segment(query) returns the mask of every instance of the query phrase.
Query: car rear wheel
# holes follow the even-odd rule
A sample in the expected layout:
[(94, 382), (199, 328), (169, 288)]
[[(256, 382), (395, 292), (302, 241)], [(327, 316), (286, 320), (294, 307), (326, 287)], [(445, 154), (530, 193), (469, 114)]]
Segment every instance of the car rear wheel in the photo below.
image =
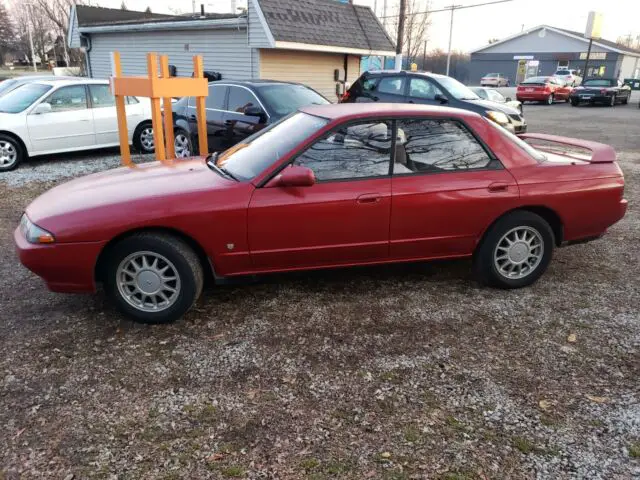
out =
[(519, 288), (533, 284), (546, 270), (551, 260), (554, 244), (554, 234), (548, 223), (539, 215), (526, 211), (515, 211), (499, 219), (488, 231), (474, 254), (474, 273), (480, 283), (506, 289)]
[(155, 149), (155, 141), (153, 133), (153, 127), (151, 122), (144, 122), (137, 127), (133, 138), (134, 146), (139, 152), (149, 154), (154, 153)]
[(547, 99), (546, 103), (548, 104), (546, 105), (552, 105), (554, 102), (554, 94), (550, 94)]
[(570, 103), (571, 103), (572, 106), (577, 107), (579, 104), (579, 100), (575, 99), (571, 99)]
[(630, 95), (628, 95), (622, 100), (622, 104), (624, 105), (627, 105), (629, 103)]
[(133, 235), (118, 242), (109, 253), (107, 260), (105, 288), (120, 310), (128, 316), (139, 322), (151, 324), (169, 323), (182, 317), (194, 304), (200, 295), (203, 287), (204, 276), (202, 266), (196, 253), (182, 240), (168, 234), (148, 232)]
[(7, 171), (15, 169), (24, 159), (26, 155), (22, 145), (14, 138), (8, 135), (0, 134), (0, 171)]
[(174, 144), (176, 156), (178, 158), (184, 158), (193, 156), (194, 154), (192, 143), (190, 136), (185, 130), (179, 129), (175, 129), (175, 137)]

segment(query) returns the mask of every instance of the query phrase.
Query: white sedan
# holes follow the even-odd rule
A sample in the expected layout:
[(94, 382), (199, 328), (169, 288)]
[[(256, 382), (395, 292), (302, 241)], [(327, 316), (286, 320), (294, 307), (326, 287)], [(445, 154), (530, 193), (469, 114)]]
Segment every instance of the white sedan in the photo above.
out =
[[(21, 161), (34, 156), (115, 146), (119, 145), (115, 97), (111, 94), (108, 81), (87, 79), (38, 80), (21, 86), (0, 98), (0, 171), (7, 171), (16, 167)], [(146, 153), (152, 153), (154, 149), (150, 102), (147, 98), (126, 97), (126, 107), (129, 141), (139, 150)]]

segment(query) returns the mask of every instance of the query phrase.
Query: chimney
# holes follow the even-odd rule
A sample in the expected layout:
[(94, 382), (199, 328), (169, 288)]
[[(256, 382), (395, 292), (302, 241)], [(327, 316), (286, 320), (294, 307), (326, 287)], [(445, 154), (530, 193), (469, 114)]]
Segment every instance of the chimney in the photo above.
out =
[(201, 12), (200, 15), (201, 18), (205, 18), (206, 17), (205, 12), (205, 5), (203, 4), (201, 4), (200, 7)]

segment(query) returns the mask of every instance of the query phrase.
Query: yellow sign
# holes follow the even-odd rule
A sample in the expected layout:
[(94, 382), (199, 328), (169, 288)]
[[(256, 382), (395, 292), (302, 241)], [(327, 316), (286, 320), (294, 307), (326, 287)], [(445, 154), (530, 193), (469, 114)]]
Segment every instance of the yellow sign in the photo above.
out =
[(601, 38), (602, 26), (602, 22), (603, 18), (601, 13), (593, 11), (592, 10), (589, 14), (586, 28), (585, 33), (585, 37), (592, 39), (597, 39)]
[(412, 63), (411, 66), (411, 71), (413, 72), (417, 71), (417, 65), (416, 63)]

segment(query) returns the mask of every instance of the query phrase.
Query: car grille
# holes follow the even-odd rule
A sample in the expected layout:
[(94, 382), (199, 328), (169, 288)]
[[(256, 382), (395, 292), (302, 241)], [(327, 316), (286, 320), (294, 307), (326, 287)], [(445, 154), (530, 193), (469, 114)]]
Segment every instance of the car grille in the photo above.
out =
[(521, 116), (517, 114), (510, 114), (509, 117), (515, 121), (519, 122), (523, 122), (523, 120)]

